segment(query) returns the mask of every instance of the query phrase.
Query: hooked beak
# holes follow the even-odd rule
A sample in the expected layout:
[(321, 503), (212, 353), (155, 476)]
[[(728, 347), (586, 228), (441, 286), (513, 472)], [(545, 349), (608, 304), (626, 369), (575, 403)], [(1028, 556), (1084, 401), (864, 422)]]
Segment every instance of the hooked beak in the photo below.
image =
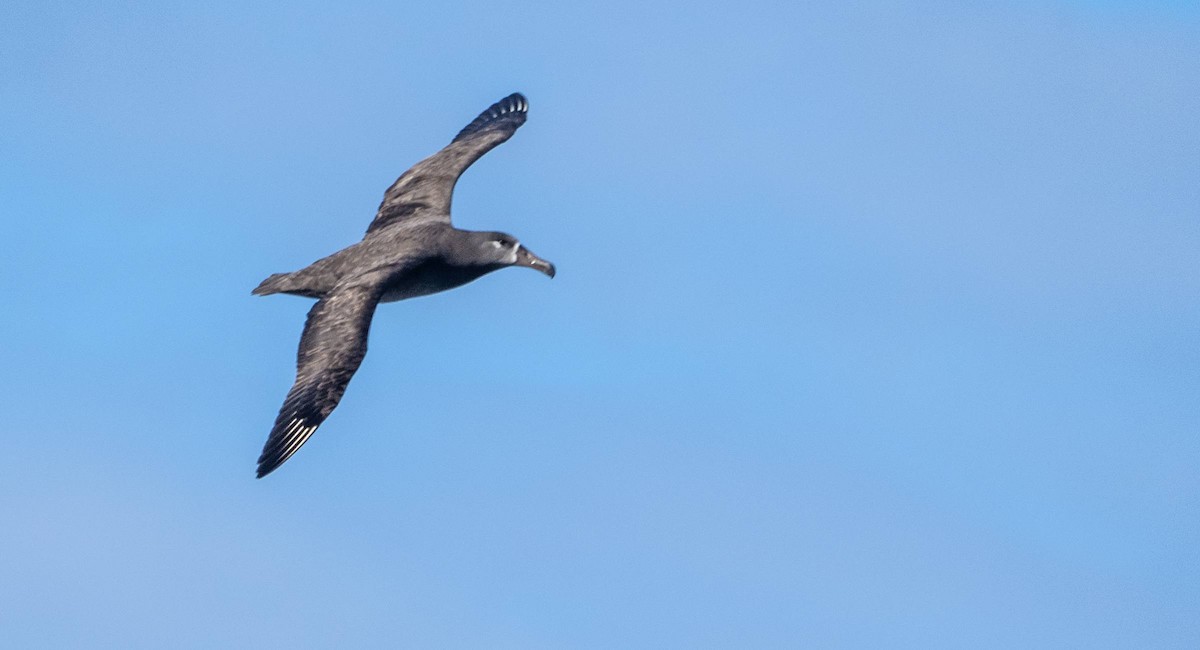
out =
[(555, 265), (535, 255), (524, 246), (520, 245), (517, 251), (515, 265), (528, 267), (541, 272), (552, 278), (556, 275)]

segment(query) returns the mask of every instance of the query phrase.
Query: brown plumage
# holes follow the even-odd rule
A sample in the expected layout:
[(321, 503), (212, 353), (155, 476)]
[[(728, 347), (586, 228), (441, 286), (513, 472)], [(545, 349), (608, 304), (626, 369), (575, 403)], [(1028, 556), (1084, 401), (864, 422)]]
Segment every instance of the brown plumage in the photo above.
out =
[(377, 304), (440, 292), (465, 284), (489, 272), (510, 266), (526, 266), (554, 277), (555, 266), (533, 254), (513, 237), (504, 233), (465, 231), (453, 227), (449, 218), (453, 187), (463, 172), (480, 157), (512, 136), (526, 118), (528, 103), (522, 95), (514, 93), (491, 106), (459, 133), (449, 145), (402, 174), (387, 192), (363, 240), (295, 272), (273, 274), (252, 291), (256, 295), (284, 293), (318, 299), (309, 313), (298, 350), (296, 380), (285, 400), (258, 461), (257, 476), (261, 478), (277, 468), (298, 450), (333, 411), (365, 355), (370, 324)]

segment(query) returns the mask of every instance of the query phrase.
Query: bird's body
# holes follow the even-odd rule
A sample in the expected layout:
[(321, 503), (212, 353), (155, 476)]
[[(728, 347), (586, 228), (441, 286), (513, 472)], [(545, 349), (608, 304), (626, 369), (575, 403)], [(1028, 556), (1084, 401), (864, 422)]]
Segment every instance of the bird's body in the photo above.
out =
[(511, 236), (503, 233), (458, 230), (450, 222), (450, 199), (456, 179), (475, 160), (510, 137), (524, 121), (528, 104), (522, 95), (514, 94), (493, 105), (462, 131), (449, 146), (411, 168), (390, 187), (364, 239), (298, 271), (271, 275), (252, 292), (257, 295), (284, 293), (317, 299), (305, 326), (298, 353), (296, 381), (285, 400), (259, 461), (258, 477), (265, 476), (294, 454), (333, 410), (365, 354), (370, 322), (377, 304), (432, 294), (464, 285), (492, 271), (509, 266), (528, 266), (554, 277), (554, 266), (530, 252)]
[(342, 280), (354, 277), (366, 269), (390, 268), (398, 271), (387, 277), (380, 302), (390, 302), (430, 294), (460, 286), (483, 275), (490, 269), (476, 265), (456, 265), (451, 260), (452, 250), (463, 232), (445, 223), (398, 224), (317, 261), (296, 272), (272, 276), (255, 290), (255, 294), (286, 293), (315, 298), (325, 298)]

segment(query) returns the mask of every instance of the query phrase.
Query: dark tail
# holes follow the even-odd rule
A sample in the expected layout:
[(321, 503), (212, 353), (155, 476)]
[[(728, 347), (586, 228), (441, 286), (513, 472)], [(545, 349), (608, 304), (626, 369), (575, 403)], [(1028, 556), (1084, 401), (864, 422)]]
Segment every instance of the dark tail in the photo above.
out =
[(261, 296), (279, 293), (285, 290), (286, 279), (292, 274), (288, 273), (277, 273), (271, 275), (261, 283), (256, 288), (252, 290), (252, 294)]

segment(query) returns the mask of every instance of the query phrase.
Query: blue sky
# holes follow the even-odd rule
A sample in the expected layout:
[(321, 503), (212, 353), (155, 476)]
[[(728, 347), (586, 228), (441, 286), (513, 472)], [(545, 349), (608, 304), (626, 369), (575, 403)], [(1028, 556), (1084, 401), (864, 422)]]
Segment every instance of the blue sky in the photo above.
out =
[[(962, 648), (1067, 647), (1187, 648), (1200, 646), (1200, 94), (1200, 9), (1187, 2), (841, 3), (386, 3), (53, 4), (16, 1), (0, 24), (0, 191), (5, 233), (0, 390), (7, 406), (0, 455), (0, 633), (16, 647)], [(338, 410), (298, 455), (265, 481), (253, 480), (254, 462), (289, 384), (307, 300), (248, 294), (266, 274), (298, 268), (360, 238), (386, 186), (411, 164), (439, 148), (490, 102), (519, 89), (531, 99), (529, 123), (464, 175), (454, 202), (459, 227), (508, 230), (559, 267), (558, 278), (507, 270), (451, 293), (381, 307), (372, 328), (371, 351)]]

